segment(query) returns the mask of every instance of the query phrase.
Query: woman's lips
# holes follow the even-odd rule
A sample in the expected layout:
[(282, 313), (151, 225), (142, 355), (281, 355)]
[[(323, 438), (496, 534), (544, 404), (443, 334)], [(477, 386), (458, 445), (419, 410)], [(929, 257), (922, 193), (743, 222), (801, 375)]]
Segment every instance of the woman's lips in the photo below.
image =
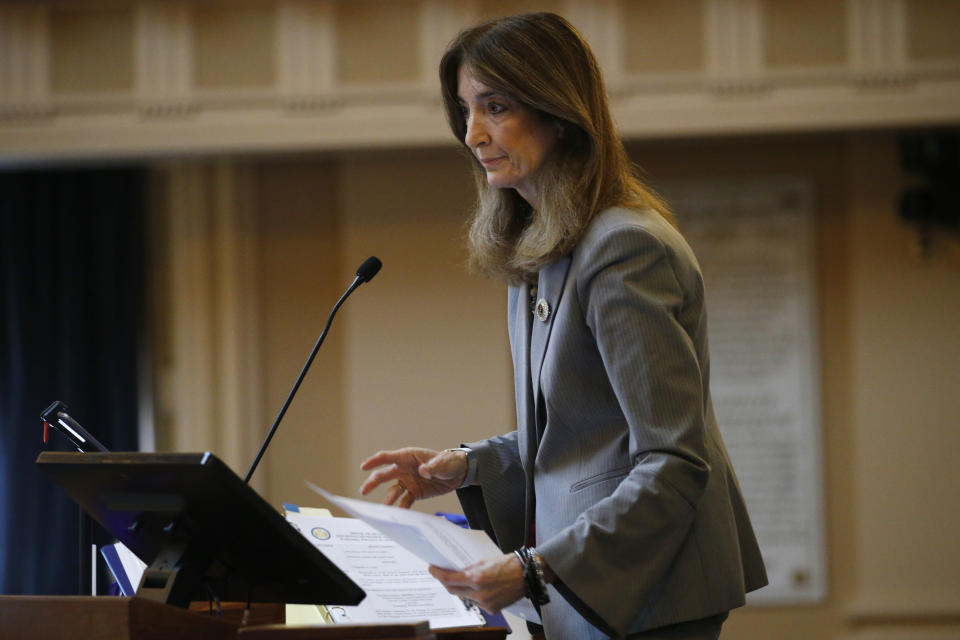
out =
[(480, 159), (481, 163), (484, 167), (489, 168), (495, 165), (505, 158), (501, 156), (500, 157), (488, 158), (484, 158)]

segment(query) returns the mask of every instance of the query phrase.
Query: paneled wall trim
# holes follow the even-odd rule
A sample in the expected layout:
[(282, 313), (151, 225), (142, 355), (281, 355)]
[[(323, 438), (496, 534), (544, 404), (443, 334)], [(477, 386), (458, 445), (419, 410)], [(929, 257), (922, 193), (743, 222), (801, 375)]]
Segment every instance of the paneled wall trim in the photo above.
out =
[[(249, 167), (220, 158), (209, 162), (191, 160), (159, 163), (155, 168), (156, 181), (162, 185), (164, 206), (157, 211), (157, 237), (164, 239), (154, 247), (155, 277), (159, 285), (155, 313), (164, 320), (157, 322), (154, 399), (160, 451), (215, 451), (239, 476), (245, 473), (264, 434), (265, 418), (262, 395), (262, 359), (260, 265), (261, 248), (252, 196), (253, 183)], [(262, 473), (251, 484), (263, 489)]]
[(7, 164), (33, 159), (414, 146), (450, 143), (437, 98), (436, 64), (442, 49), (459, 28), (505, 11), (535, 8), (559, 11), (577, 25), (594, 47), (604, 69), (615, 114), (625, 138), (640, 138), (951, 124), (960, 123), (960, 39), (950, 36), (950, 25), (960, 24), (960, 3), (950, 0), (639, 0), (558, 0), (520, 3), (467, 0), (140, 0), (39, 0), (31, 3), (0, 1), (0, 161)]

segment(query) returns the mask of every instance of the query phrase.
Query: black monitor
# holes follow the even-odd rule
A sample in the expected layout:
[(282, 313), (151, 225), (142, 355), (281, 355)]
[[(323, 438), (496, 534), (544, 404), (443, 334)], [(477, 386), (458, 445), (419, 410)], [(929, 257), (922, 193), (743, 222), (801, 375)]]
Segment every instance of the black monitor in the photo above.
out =
[(191, 601), (217, 599), (224, 601), (357, 605), (365, 596), (364, 592), (224, 463), (210, 453), (170, 454), (144, 453), (90, 453), (42, 452), (35, 464), (100, 524), (148, 565), (136, 595), (186, 608)]

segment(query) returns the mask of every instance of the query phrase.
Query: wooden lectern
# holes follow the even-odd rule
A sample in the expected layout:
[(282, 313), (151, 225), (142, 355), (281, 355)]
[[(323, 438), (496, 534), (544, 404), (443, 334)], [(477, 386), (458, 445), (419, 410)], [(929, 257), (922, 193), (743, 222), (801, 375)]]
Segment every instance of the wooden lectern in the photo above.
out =
[(507, 633), (505, 628), (489, 628), (430, 631), (428, 623), (375, 625), (335, 625), (319, 627), (288, 627), (272, 624), (239, 627), (235, 624), (204, 614), (141, 598), (77, 596), (0, 596), (0, 637), (4, 640), (61, 640), (65, 638), (76, 638), (87, 640), (402, 640), (503, 640)]
[(173, 638), (177, 640), (233, 640), (236, 636), (236, 627), (227, 622), (161, 603), (141, 598), (78, 596), (0, 596), (0, 637), (4, 640), (59, 640), (70, 638), (89, 640), (165, 640)]
[[(0, 596), (0, 640), (80, 638), (86, 640), (297, 640), (343, 638), (349, 639), (482, 640), (503, 639), (506, 631), (485, 629), (432, 633), (427, 623), (296, 628), (273, 624), (269, 605), (254, 604), (248, 616), (245, 607), (227, 607), (229, 601), (266, 603), (281, 612), (283, 603), (357, 605), (366, 594), (238, 476), (212, 454), (96, 453), (42, 452), (36, 464), (99, 523), (149, 565), (134, 598), (84, 597)], [(207, 600), (213, 595), (223, 601), (223, 619), (187, 610), (192, 601)], [(238, 614), (246, 616), (246, 625), (237, 624)]]

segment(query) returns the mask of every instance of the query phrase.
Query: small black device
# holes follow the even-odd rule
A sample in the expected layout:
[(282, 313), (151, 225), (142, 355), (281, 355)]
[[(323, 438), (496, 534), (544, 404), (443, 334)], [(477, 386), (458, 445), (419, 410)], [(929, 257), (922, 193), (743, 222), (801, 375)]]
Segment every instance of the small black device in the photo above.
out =
[(61, 432), (69, 439), (80, 452), (86, 452), (94, 450), (104, 452), (109, 451), (99, 441), (82, 427), (68, 412), (68, 408), (66, 404), (58, 400), (47, 407), (41, 415), (44, 426), (43, 437), (43, 442), (47, 443), (49, 439), (49, 429), (52, 428)]

